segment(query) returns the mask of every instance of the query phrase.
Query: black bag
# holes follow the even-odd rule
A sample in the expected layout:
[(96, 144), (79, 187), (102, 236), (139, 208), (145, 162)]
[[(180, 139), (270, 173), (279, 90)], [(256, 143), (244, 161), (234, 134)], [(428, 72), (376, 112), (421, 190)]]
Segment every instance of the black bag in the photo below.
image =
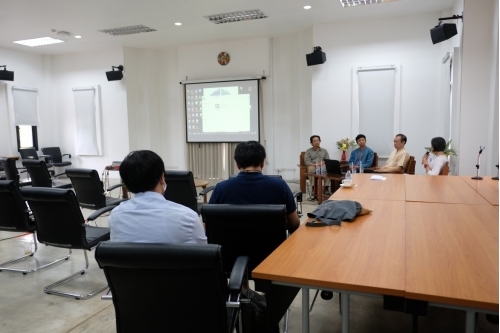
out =
[(250, 303), (241, 303), (241, 314), (242, 318), (243, 332), (239, 332), (239, 317), (237, 321), (236, 328), (238, 333), (280, 333), (278, 324), (274, 328), (270, 328), (267, 321), (266, 306), (266, 301), (265, 297), (251, 290), (242, 290), (242, 299), (250, 298)]

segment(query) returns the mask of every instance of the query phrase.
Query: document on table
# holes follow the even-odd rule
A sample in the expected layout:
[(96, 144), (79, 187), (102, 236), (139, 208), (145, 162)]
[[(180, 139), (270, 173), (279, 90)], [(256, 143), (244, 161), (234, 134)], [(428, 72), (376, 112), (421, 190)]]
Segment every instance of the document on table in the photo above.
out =
[(375, 175), (373, 177), (372, 175), (370, 179), (373, 180), (386, 180), (386, 177)]

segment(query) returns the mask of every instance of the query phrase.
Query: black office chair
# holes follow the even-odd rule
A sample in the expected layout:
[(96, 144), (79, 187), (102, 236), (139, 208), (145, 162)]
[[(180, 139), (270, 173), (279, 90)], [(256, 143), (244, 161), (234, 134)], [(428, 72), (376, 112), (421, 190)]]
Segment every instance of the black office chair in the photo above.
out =
[(106, 195), (109, 192), (117, 188), (120, 188), (126, 186), (123, 184), (119, 184), (109, 187), (105, 193), (102, 183), (96, 170), (90, 169), (70, 168), (66, 170), (66, 174), (70, 179), (76, 194), (77, 199), (79, 204), (82, 208), (86, 208), (94, 210), (100, 209), (109, 206), (117, 206), (119, 203), (129, 199), (117, 198), (113, 198)]
[(41, 160), (22, 160), (22, 164), (26, 167), (31, 179), (32, 187), (65, 188), (72, 188), (72, 183), (66, 183), (56, 180), (56, 178), (66, 174), (64, 173), (57, 174), (51, 177), (45, 162)]
[(71, 154), (62, 154), (60, 148), (58, 147), (47, 147), (45, 148), (41, 148), (42, 153), (45, 155), (49, 163), (53, 164), (56, 167), (62, 167), (71, 165), (73, 164), (69, 161), (63, 161), (63, 156), (68, 156), (68, 158), (71, 158)]
[[(297, 213), (299, 218), (300, 218), (303, 216), (302, 211), (302, 202), (303, 198), (302, 191), (298, 190), (299, 191), (293, 191), (292, 193), (293, 197), (296, 202)], [(281, 180), (283, 176), (279, 175), (268, 175), (266, 176), (273, 177), (279, 177)], [(230, 179), (233, 178), (237, 177), (239, 175), (230, 175), (229, 177)]]
[(24, 200), (21, 195), (19, 188), (15, 181), (11, 180), (0, 181), (0, 231), (17, 232), (28, 232), (33, 234), (34, 249), (27, 253), (23, 256), (0, 264), (0, 271), (9, 271), (20, 272), (25, 275), (34, 272), (52, 265), (60, 261), (68, 259), (69, 255), (47, 264), (38, 266), (31, 269), (23, 269), (7, 268), (6, 266), (16, 263), (33, 256), (37, 252), (38, 248), (36, 237), (37, 226)]
[(16, 167), (16, 163), (14, 159), (10, 158), (0, 158), (0, 166), (4, 169), (5, 175), (6, 180), (12, 180), (19, 186), (29, 186), (31, 185), (31, 181), (25, 179), (21, 180), (20, 175), (20, 173), (24, 173), (27, 173), (26, 169), (22, 169), (22, 171), (20, 172), (18, 168)]
[[(84, 251), (86, 265), (84, 269), (77, 272), (44, 288), (44, 293), (60, 296), (70, 297), (78, 299), (86, 299), (93, 296), (107, 288), (107, 284), (85, 294), (78, 294), (54, 290), (54, 288), (74, 278), (83, 274), (87, 271), (89, 264), (87, 254), (87, 250), (89, 251), (99, 243), (110, 239), (110, 228), (94, 227), (86, 225), (75, 195), (73, 191), (69, 189), (39, 188), (22, 188), (21, 193), (31, 208), (37, 224), (37, 237), (39, 242), (45, 245), (69, 249), (70, 253), (72, 249), (80, 249)], [(89, 221), (93, 220), (103, 213), (111, 210), (115, 206), (110, 206), (95, 212), (86, 219)]]
[(144, 331), (151, 332), (233, 332), (236, 318), (239, 311), (240, 294), (246, 269), (247, 258), (243, 257), (238, 258), (228, 283), (223, 271), (220, 246), (208, 244), (169, 244), (102, 242), (96, 249), (95, 256), (99, 266), (103, 269), (111, 291), (116, 315), (116, 328), (119, 333)]
[(36, 149), (32, 147), (30, 148), (23, 148), (19, 149), (19, 152), (22, 160), (39, 160), (40, 158), (44, 159), (48, 168), (54, 167), (53, 166), (53, 164), (47, 161), (48, 156), (44, 155), (38, 155)]
[(191, 171), (179, 171), (165, 170), (165, 179), (167, 186), (164, 196), (167, 200), (183, 205), (193, 210), (198, 214), (200, 214), (200, 208), (204, 203), (197, 202), (199, 198), (202, 197), (215, 188), (215, 186), (210, 186), (203, 190), (198, 194), (195, 187), (193, 175)]

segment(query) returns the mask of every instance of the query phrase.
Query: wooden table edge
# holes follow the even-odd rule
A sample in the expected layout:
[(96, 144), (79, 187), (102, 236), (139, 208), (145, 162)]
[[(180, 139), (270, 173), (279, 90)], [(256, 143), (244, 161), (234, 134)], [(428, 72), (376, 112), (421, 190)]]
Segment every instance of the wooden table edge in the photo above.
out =
[(499, 303), (492, 303), (470, 300), (460, 299), (451, 297), (431, 295), (424, 295), (416, 293), (410, 292), (406, 292), (405, 296), (407, 299), (411, 299), (439, 303), (458, 306), (496, 311), (499, 311)]

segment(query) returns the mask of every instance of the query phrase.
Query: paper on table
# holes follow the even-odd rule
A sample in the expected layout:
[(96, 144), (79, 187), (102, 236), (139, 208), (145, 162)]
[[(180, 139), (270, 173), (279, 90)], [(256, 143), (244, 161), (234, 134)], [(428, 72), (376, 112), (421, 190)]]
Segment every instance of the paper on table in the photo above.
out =
[(369, 179), (376, 180), (386, 180), (386, 177), (380, 176), (374, 176), (376, 175), (370, 177), (372, 178)]

